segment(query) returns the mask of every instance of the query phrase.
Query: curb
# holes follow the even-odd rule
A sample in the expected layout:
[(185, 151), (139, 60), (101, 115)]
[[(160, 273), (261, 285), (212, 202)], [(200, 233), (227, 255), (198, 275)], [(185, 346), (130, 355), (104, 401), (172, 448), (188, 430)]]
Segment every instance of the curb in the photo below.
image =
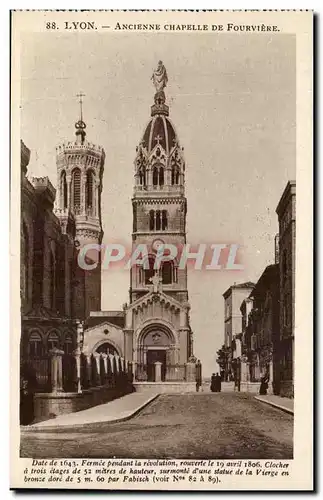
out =
[(58, 431), (61, 429), (82, 428), (86, 427), (90, 425), (99, 424), (111, 424), (123, 422), (129, 420), (137, 415), (141, 411), (155, 400), (161, 395), (159, 394), (155, 394), (135, 409), (128, 414), (122, 417), (117, 417), (110, 420), (95, 421), (84, 423), (76, 424), (72, 424), (56, 425), (40, 427), (36, 424), (29, 426), (20, 426), (21, 432), (28, 433), (37, 433)]
[(261, 402), (271, 406), (275, 408), (279, 409), (284, 412), (289, 414), (294, 415), (294, 410), (292, 410), (288, 408), (278, 404), (264, 399), (260, 397), (256, 397), (255, 395), (255, 399)]

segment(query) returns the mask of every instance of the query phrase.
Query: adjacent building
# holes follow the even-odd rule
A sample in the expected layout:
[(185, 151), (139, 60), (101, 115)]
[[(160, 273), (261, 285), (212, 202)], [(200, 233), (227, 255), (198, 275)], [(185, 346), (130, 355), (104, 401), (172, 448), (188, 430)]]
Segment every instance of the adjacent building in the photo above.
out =
[[(262, 377), (266, 375), (269, 380), (269, 390), (283, 396), (293, 397), (294, 373), (295, 283), (296, 193), (296, 185), (295, 181), (289, 181), (278, 204), (277, 210), (279, 226), (279, 233), (275, 238), (275, 263), (266, 267), (256, 284), (248, 290), (245, 284), (232, 286), (224, 293), (225, 305), (225, 347), (230, 348), (231, 367), (229, 366), (235, 378), (242, 382), (259, 383)], [(240, 315), (236, 312), (239, 306)]]
[(276, 211), (278, 216), (279, 226), (279, 263), (280, 285), (280, 339), (281, 371), (280, 394), (288, 396), (293, 396), (294, 386), (294, 340), (295, 318), (295, 255), (296, 233), (296, 181), (289, 181), (278, 204)]
[(246, 356), (244, 362), (247, 366), (247, 371), (244, 371), (247, 376), (246, 381), (255, 382), (259, 382), (261, 378), (266, 375), (269, 379), (269, 385), (271, 390), (277, 394), (279, 390), (279, 313), (279, 268), (277, 263), (266, 267), (248, 298), (241, 304), (241, 310), (244, 318), (243, 323), (242, 348), (243, 352)]
[(234, 376), (232, 368), (232, 360), (241, 356), (233, 355), (233, 351), (239, 350), (240, 341), (243, 328), (242, 322), (243, 318), (240, 308), (243, 301), (245, 299), (249, 296), (255, 285), (251, 281), (239, 284), (235, 284), (229, 287), (223, 294), (224, 300), (224, 346), (227, 348), (231, 348), (231, 354), (228, 359), (228, 367), (224, 370), (226, 374), (225, 376), (230, 378)]
[(21, 338), (21, 363), (28, 361), (36, 370), (39, 390), (48, 390), (48, 381), (49, 363), (48, 352), (54, 348), (59, 348), (67, 354), (71, 354), (76, 345), (77, 312), (77, 299), (74, 289), (75, 276), (78, 272), (76, 253), (74, 242), (75, 232), (75, 220), (73, 214), (67, 209), (61, 217), (57, 217), (54, 212), (54, 204), (56, 191), (47, 177), (34, 178), (28, 179), (27, 170), (30, 158), (30, 151), (21, 140), (21, 272), (20, 276), (22, 333)]

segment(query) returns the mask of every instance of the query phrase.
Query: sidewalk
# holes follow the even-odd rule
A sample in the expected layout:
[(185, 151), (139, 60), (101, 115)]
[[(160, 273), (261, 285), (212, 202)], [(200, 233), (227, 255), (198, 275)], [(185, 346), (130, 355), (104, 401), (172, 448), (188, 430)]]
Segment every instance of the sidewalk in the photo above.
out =
[(113, 423), (126, 420), (132, 417), (157, 397), (158, 393), (154, 392), (136, 393), (135, 392), (104, 404), (98, 405), (78, 412), (61, 415), (55, 418), (37, 423), (29, 426), (22, 427), (23, 432), (33, 432), (64, 427), (81, 426), (92, 423)]
[(282, 397), (275, 395), (265, 395), (263, 396), (255, 396), (255, 399), (262, 402), (286, 412), (293, 415), (294, 413), (294, 400), (289, 398)]

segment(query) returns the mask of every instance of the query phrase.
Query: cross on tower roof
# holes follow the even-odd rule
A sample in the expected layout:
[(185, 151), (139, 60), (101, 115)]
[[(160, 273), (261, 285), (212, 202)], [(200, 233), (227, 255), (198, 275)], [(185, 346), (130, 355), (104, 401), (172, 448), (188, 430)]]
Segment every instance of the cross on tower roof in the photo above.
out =
[(155, 138), (155, 140), (156, 140), (159, 145), (160, 143), (160, 142), (163, 137), (158, 134)]
[(82, 107), (83, 102), (82, 98), (85, 97), (85, 94), (81, 92), (76, 96), (79, 98), (80, 108), (80, 120), (83, 121), (83, 115), (82, 110), (83, 112)]
[(82, 106), (83, 102), (82, 98), (85, 97), (85, 93), (80, 92), (77, 96), (79, 98), (80, 108), (80, 118), (75, 124), (76, 131), (76, 135), (83, 145), (85, 137), (86, 134), (85, 131), (86, 125), (83, 120), (83, 110)]

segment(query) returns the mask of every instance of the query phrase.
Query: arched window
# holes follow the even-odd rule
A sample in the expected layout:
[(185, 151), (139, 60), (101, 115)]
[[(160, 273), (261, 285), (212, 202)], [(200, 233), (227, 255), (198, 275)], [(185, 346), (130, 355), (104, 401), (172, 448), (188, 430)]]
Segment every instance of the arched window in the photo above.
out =
[(41, 357), (43, 354), (44, 349), (43, 348), (43, 344), (41, 336), (38, 332), (32, 332), (29, 337), (28, 342), (28, 355), (30, 358), (34, 358)]
[(94, 175), (93, 171), (89, 170), (88, 169), (86, 176), (86, 208), (89, 209), (93, 208), (94, 204), (94, 197), (93, 193), (94, 187)]
[(139, 179), (140, 185), (145, 186), (146, 184), (146, 170), (145, 166), (142, 166), (139, 170)]
[(162, 212), (162, 230), (167, 230), (168, 221), (167, 218), (167, 212), (168, 211), (164, 210)]
[(175, 168), (176, 167), (172, 166), (171, 177), (171, 184), (174, 185), (175, 183)]
[(55, 349), (53, 348), (58, 348), (59, 344), (59, 338), (56, 332), (53, 331), (49, 334), (47, 342), (48, 350)]
[(149, 228), (150, 230), (154, 230), (155, 226), (155, 215), (154, 210), (150, 210), (149, 215)]
[(151, 284), (150, 279), (151, 278), (154, 276), (155, 272), (154, 267), (155, 261), (155, 257), (153, 256), (149, 256), (148, 259), (149, 266), (144, 267), (145, 279), (145, 284)]
[(173, 164), (172, 168), (171, 181), (172, 185), (178, 185), (180, 182), (180, 172)]
[(156, 213), (156, 230), (160, 230), (161, 228), (161, 214), (160, 210), (157, 210)]
[(96, 350), (97, 353), (103, 353), (108, 354), (117, 355), (118, 353), (114, 346), (108, 342), (101, 344)]
[(158, 168), (156, 167), (154, 167), (153, 172), (153, 185), (156, 186), (158, 185), (159, 176), (158, 173)]
[(80, 169), (77, 168), (73, 170), (72, 177), (72, 183), (73, 203), (73, 208), (76, 213), (80, 210), (81, 200), (81, 174)]
[(159, 185), (162, 186), (164, 185), (164, 171), (163, 167), (160, 167), (159, 172)]
[(64, 171), (62, 171), (61, 176), (61, 208), (66, 209), (67, 207), (67, 189), (66, 172)]
[(139, 170), (139, 184), (142, 185), (143, 185), (143, 173), (141, 167)]
[(173, 266), (171, 261), (164, 261), (162, 265), (162, 283), (165, 284), (171, 284), (173, 280), (172, 278), (173, 276)]

